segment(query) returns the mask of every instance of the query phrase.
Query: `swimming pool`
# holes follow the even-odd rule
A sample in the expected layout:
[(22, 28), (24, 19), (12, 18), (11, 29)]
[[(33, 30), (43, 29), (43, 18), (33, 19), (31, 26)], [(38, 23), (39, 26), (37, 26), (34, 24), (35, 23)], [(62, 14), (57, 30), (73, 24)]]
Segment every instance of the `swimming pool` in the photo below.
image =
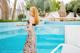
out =
[[(59, 44), (62, 43), (64, 43), (64, 25), (80, 25), (80, 22), (45, 22), (44, 24), (36, 26), (35, 28), (37, 40), (36, 44), (37, 46), (36, 45), (37, 53), (51, 53), (49, 52)], [(0, 23), (0, 53), (23, 53), (24, 44), (25, 44), (27, 36), (27, 32), (25, 30), (26, 27), (22, 26), (16, 26), (16, 24), (22, 24), (20, 23), (24, 24), (26, 23), (18, 22), (14, 22), (12, 23)], [(59, 50), (55, 53), (60, 53), (61, 47), (60, 50)]]

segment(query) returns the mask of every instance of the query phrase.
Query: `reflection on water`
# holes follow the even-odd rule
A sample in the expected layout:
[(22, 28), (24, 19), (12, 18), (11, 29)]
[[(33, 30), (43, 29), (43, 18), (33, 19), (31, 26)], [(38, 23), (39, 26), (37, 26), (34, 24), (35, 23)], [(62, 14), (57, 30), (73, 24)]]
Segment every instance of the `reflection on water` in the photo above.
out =
[[(79, 25), (80, 23), (80, 22), (75, 22), (77, 23), (73, 22), (68, 23), (70, 22), (48, 22), (48, 23), (40, 25), (38, 25), (35, 27), (34, 27), (36, 34), (37, 41), (36, 42), (37, 53), (51, 53), (49, 52), (53, 50), (52, 49), (56, 47), (58, 44), (63, 43), (64, 43), (64, 25), (73, 25), (71, 24)], [(25, 31), (26, 27), (27, 26), (16, 26), (16, 24), (26, 24), (24, 23), (0, 23), (0, 53), (23, 53), (24, 44), (26, 40), (27, 36), (27, 32)], [(61, 48), (56, 52), (59, 53), (60, 53), (61, 49)]]

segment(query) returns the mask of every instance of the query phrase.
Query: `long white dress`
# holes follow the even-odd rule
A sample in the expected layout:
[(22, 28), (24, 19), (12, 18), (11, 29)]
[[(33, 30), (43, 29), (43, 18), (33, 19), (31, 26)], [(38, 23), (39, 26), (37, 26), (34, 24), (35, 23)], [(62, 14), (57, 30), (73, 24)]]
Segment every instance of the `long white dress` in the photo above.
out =
[(33, 27), (34, 26), (29, 26), (30, 30), (28, 30), (28, 37), (26, 41), (24, 49), (24, 53), (36, 53), (36, 38), (35, 33)]

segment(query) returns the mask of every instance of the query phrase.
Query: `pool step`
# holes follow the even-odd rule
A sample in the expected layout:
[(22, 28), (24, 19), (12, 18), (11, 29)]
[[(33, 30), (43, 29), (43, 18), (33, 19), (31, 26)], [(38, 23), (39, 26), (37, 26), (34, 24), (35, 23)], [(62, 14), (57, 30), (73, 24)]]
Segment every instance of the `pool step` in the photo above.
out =
[[(37, 47), (36, 48), (37, 48), (37, 53), (40, 53), (40, 52), (42, 53), (45, 52), (45, 53), (50, 53), (50, 52), (54, 48), (59, 44), (64, 42), (64, 35), (63, 34), (55, 34), (53, 33), (53, 34), (48, 34), (48, 33), (41, 33), (41, 34), (40, 33), (37, 33), (36, 38), (37, 38), (37, 43), (36, 44), (37, 44)], [(5, 35), (8, 35), (9, 36), (8, 38), (4, 38), (4, 39), (0, 40), (0, 42), (1, 42), (0, 45), (5, 45), (0, 47), (1, 49), (0, 50), (6, 50), (9, 51), (9, 50), (12, 51), (12, 50), (15, 50), (15, 53), (18, 53), (19, 51), (18, 50), (23, 50), (24, 44), (25, 43), (26, 37), (27, 36), (27, 33), (25, 31), (22, 31), (22, 29), (18, 31), (15, 31), (16, 33), (14, 33), (13, 34), (12, 33), (10, 34), (10, 33), (6, 33), (4, 34), (4, 31), (3, 34), (4, 34), (4, 37), (7, 37), (7, 36), (5, 36)], [(14, 53), (14, 51), (10, 53)], [(12, 45), (14, 45), (13, 47)], [(1, 43), (3, 43), (1, 44)], [(1, 36), (1, 35), (0, 35)], [(22, 45), (22, 46), (21, 46)], [(11, 50), (10, 49), (11, 49)], [(0, 53), (1, 53), (1, 52)], [(5, 52), (4, 53), (5, 53)]]
[[(37, 48), (40, 48), (40, 49), (49, 49), (49, 48), (53, 48), (59, 44), (64, 42), (64, 38), (62, 38), (63, 37), (63, 35), (53, 35), (53, 38), (52, 35), (49, 35), (49, 36), (45, 36), (46, 35), (42, 36), (39, 38), (39, 37), (37, 37), (37, 43), (36, 44), (37, 44)], [(4, 45), (7, 41), (8, 45), (7, 44), (5, 46), (7, 45), (7, 47), (10, 46), (12, 43), (10, 41), (13, 41), (15, 44), (19, 44), (17, 42), (14, 41), (19, 41), (20, 44), (20, 41), (22, 41), (27, 39), (23, 39), (26, 38), (26, 35), (25, 34), (23, 35), (23, 34), (22, 35), (20, 34), (20, 35), (16, 35), (17, 36), (9, 37), (9, 38), (5, 38), (5, 39), (0, 40), (0, 42), (3, 42)], [(60, 36), (60, 38), (57, 38), (58, 36)], [(22, 37), (20, 38), (20, 37)], [(23, 37), (25, 37), (23, 38)], [(16, 40), (16, 39), (18, 39)], [(18, 49), (16, 48), (16, 49)], [(38, 35), (37, 35), (38, 36)], [(44, 37), (45, 36), (45, 37)], [(56, 36), (57, 36), (57, 37)], [(62, 37), (61, 37), (62, 36)], [(52, 38), (51, 38), (52, 37)], [(51, 39), (50, 38), (51, 38)], [(3, 47), (3, 46), (2, 46)], [(17, 46), (18, 47), (18, 46)], [(12, 47), (11, 47), (12, 48)], [(5, 48), (6, 49), (6, 48)]]
[(37, 48), (40, 49), (51, 49), (55, 48), (58, 44), (63, 43), (64, 43), (64, 35), (60, 35), (52, 34), (46, 34), (44, 35), (38, 35), (37, 38)]
[(5, 32), (17, 31), (21, 30), (22, 28), (24, 31), (25, 27), (6, 27), (4, 28), (0, 28), (0, 33), (4, 33), (2, 32), (6, 33)]

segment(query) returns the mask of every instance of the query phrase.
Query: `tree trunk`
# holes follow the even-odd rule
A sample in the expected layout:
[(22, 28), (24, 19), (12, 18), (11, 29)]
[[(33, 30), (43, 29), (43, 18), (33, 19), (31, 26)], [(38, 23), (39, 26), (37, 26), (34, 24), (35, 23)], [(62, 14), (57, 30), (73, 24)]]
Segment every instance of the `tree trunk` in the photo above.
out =
[(0, 0), (0, 3), (2, 14), (1, 18), (4, 20), (8, 20), (9, 16), (9, 10), (7, 0)]
[(17, 0), (14, 1), (14, 6), (12, 16), (12, 20), (14, 20), (16, 9)]
[(61, 18), (64, 17), (66, 17), (66, 10), (63, 2), (60, 3), (61, 6), (60, 7), (59, 14)]

